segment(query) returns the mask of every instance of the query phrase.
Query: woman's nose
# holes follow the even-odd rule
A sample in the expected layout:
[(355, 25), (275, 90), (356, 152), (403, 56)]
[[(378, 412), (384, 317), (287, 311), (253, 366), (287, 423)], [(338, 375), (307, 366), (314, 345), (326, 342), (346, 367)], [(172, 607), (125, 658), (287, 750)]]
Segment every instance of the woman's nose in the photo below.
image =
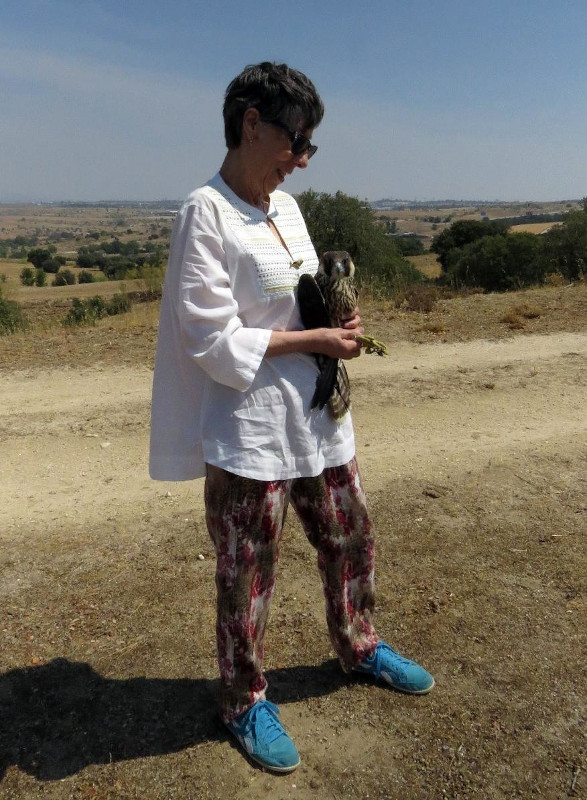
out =
[(308, 160), (309, 162), (307, 151), (299, 155), (294, 155), (294, 162), (297, 167), (304, 168), (308, 167)]

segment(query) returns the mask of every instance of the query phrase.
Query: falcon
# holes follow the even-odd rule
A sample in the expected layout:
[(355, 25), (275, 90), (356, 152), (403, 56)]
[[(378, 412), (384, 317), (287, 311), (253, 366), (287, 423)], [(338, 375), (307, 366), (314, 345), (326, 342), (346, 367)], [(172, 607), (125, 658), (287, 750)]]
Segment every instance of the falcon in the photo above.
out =
[[(358, 301), (358, 290), (354, 281), (355, 266), (349, 253), (345, 251), (327, 251), (321, 256), (316, 276), (304, 274), (300, 276), (298, 287), (298, 299), (302, 321), (306, 329), (322, 327), (342, 327), (343, 320), (352, 316)], [(317, 407), (321, 409), (327, 404), (334, 419), (341, 420), (350, 408), (350, 386), (347, 372), (342, 360), (319, 354), (313, 354), (320, 370), (311, 404), (312, 409)], [(375, 352), (380, 355), (386, 354), (386, 346), (370, 337), (357, 335), (355, 339), (370, 353)]]

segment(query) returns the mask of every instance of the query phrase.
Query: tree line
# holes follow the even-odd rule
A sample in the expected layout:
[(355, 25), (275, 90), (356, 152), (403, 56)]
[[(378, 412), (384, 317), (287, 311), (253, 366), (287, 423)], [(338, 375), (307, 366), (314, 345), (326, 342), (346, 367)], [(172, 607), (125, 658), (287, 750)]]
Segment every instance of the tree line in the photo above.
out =
[(561, 222), (540, 235), (511, 232), (507, 220), (484, 221), (458, 220), (432, 240), (431, 251), (437, 254), (443, 273), (443, 281), (456, 288), (463, 286), (477, 287), (489, 291), (506, 291), (543, 283), (549, 274), (558, 273), (570, 282), (582, 279), (587, 268), (587, 198), (582, 210), (568, 212)]
[(26, 286), (47, 286), (47, 274), (54, 274), (53, 285), (62, 285), (94, 282), (96, 271), (101, 271), (107, 280), (117, 280), (140, 277), (154, 269), (163, 269), (164, 246), (149, 241), (141, 245), (135, 240), (123, 243), (116, 236), (113, 240), (89, 244), (79, 247), (74, 264), (81, 270), (76, 274), (69, 269), (62, 269), (68, 261), (65, 257), (57, 254), (55, 245), (33, 248), (27, 252), (27, 260), (33, 267), (24, 267), (20, 274), (21, 283)]

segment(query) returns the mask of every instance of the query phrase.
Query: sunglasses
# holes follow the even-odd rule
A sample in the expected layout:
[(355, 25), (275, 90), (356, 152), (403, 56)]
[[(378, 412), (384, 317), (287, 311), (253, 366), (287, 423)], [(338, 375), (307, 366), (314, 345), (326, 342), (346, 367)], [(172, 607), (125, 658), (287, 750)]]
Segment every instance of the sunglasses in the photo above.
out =
[(276, 127), (285, 132), (290, 141), (291, 147), (291, 151), (294, 156), (300, 156), (306, 154), (309, 160), (316, 152), (318, 147), (312, 144), (310, 139), (298, 132), (290, 129), (289, 127), (279, 120), (263, 121)]

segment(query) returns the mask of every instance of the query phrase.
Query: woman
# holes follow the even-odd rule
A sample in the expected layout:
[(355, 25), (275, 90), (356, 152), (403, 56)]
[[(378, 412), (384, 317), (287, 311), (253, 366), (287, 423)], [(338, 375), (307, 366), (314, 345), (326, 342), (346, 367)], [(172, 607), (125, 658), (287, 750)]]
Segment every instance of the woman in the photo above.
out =
[(221, 679), (220, 708), (222, 719), (252, 759), (274, 771), (289, 772), (299, 764), (299, 753), (278, 719), (278, 708), (265, 699), (267, 683), (263, 674), (263, 638), (273, 590), (279, 543), (288, 503), (292, 503), (317, 554), (323, 582), (330, 638), (344, 670), (368, 673), (405, 692), (426, 693), (434, 686), (433, 676), (380, 641), (373, 627), (373, 538), (356, 461), (351, 415), (334, 422), (327, 409), (309, 410), (318, 371), (313, 353), (351, 360), (362, 351), (354, 336), (363, 332), (357, 310), (339, 329), (303, 330), (296, 299), (296, 286), (301, 272), (316, 273), (318, 261), (296, 202), (278, 188), (295, 168), (305, 168), (317, 149), (310, 140), (323, 115), (323, 104), (308, 77), (286, 66), (266, 62), (246, 68), (228, 87), (223, 108), (227, 154), (218, 174), (188, 197), (175, 220), (162, 303), (153, 390), (150, 469), (152, 478), (168, 481), (205, 477), (206, 522), (217, 553), (217, 646)]

